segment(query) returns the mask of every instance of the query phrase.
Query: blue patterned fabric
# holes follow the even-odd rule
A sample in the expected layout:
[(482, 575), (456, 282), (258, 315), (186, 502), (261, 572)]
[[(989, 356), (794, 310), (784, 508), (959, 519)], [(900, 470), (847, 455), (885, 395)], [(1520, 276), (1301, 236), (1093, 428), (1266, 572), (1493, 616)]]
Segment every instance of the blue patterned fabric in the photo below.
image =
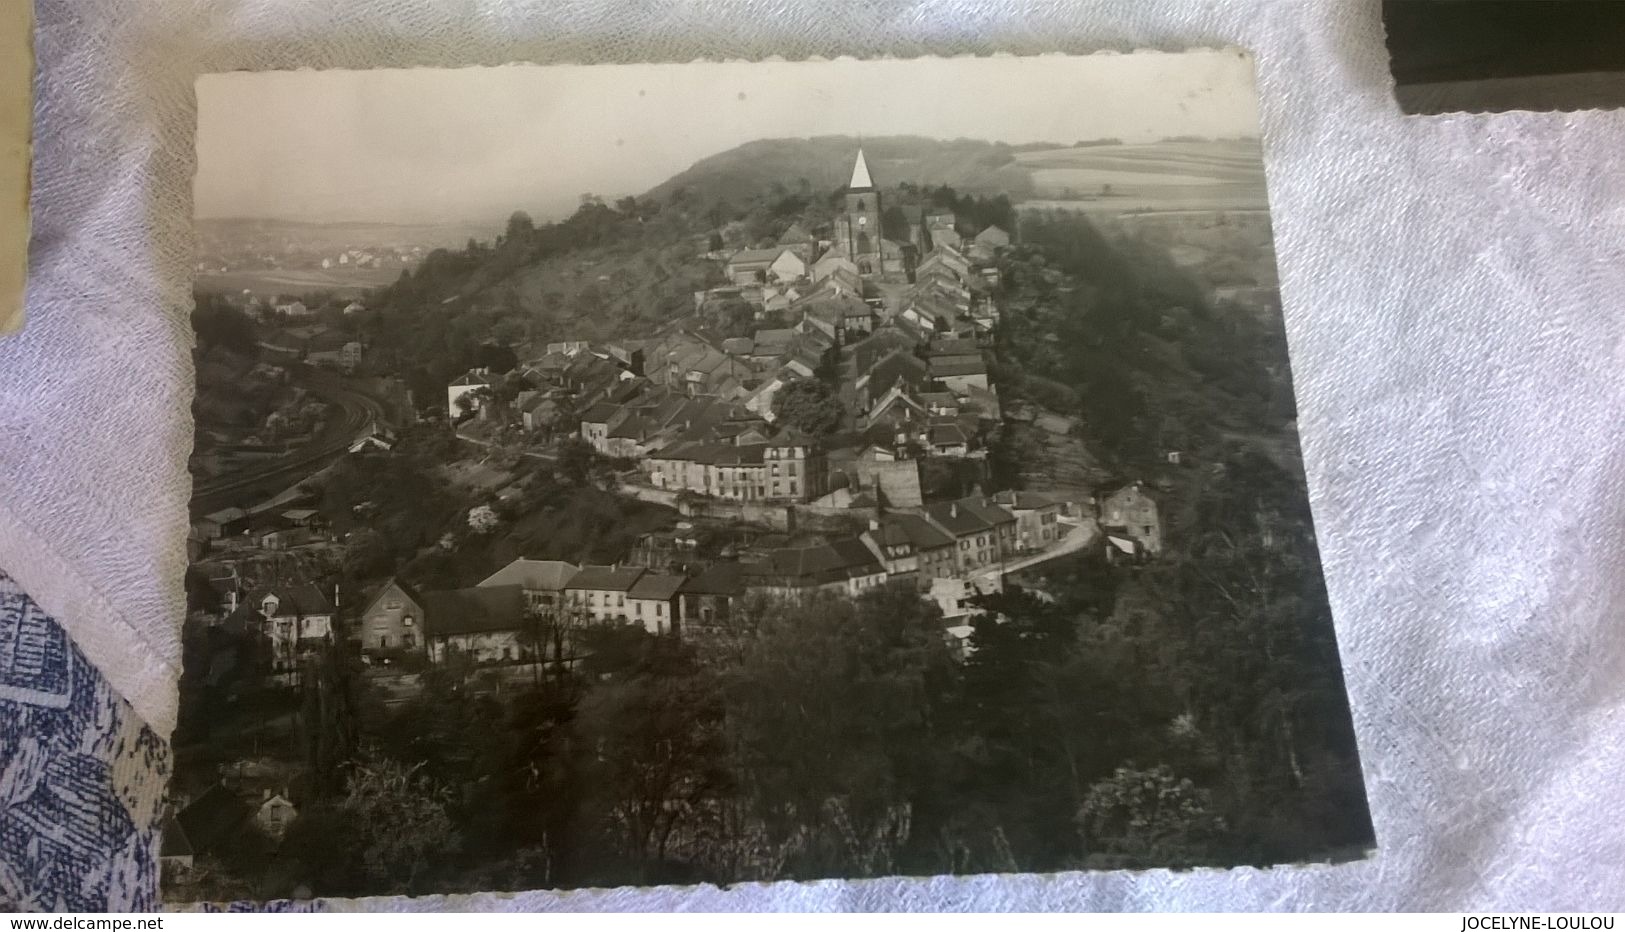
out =
[(0, 572), (0, 909), (16, 911), (146, 911), (159, 907), (159, 835), (164, 789), (171, 769), (168, 744), (141, 722), (67, 637), (65, 631), (4, 574)]

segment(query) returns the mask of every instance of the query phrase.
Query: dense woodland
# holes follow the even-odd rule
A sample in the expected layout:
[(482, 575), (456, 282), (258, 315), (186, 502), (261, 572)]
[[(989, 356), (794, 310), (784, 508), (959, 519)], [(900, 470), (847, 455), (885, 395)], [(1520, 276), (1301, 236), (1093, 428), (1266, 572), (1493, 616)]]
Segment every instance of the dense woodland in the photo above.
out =
[[(950, 657), (936, 609), (905, 588), (791, 606), (756, 600), (724, 635), (675, 641), (624, 628), (592, 632), (590, 660), (497, 698), (470, 687), (479, 670), (453, 665), (428, 671), (422, 696), (390, 710), (361, 688), (360, 671), (339, 653), (311, 670), (296, 708), (312, 799), (278, 853), (248, 851), (202, 875), (191, 895), (243, 894), (230, 877), (257, 877), (248, 895), (419, 893), (449, 890), (1282, 862), (1361, 854), (1372, 837), (1297, 445), (1283, 329), (1215, 303), (1152, 242), (1103, 234), (1078, 216), (1024, 216), (1020, 244), (1005, 257), (996, 378), (1006, 404), (1027, 401), (1076, 419), (1076, 438), (1114, 480), (1147, 479), (1159, 489), (1168, 549), (1155, 563), (1112, 566), (1091, 553), (1056, 561), (982, 604), (968, 658)], [(587, 202), (568, 220), (538, 227), (519, 214), (496, 242), (437, 254), (369, 302), (369, 338), (427, 392), (472, 363), (482, 341), (590, 336), (556, 329), (602, 317), (624, 334), (686, 312), (695, 245), (731, 223), (755, 241), (829, 205), (810, 191), (781, 190), (743, 204), (687, 203), (679, 187), (664, 201)], [(536, 475), (522, 498), (494, 504), (501, 530), (470, 528), (461, 518), (469, 503), (437, 470), (454, 438), (425, 426), (379, 467), (351, 460), (325, 482), (321, 510), (352, 540), (334, 577), (357, 587), (395, 572), (425, 587), (470, 583), (516, 554), (596, 561), (667, 517), (607, 492), (606, 465), (579, 449)], [(547, 296), (526, 290), (532, 270), (606, 258), (641, 272), (620, 291)], [(968, 199), (944, 189), (914, 189), (913, 195), (953, 206), (969, 224), (1011, 218), (1009, 201)], [(186, 692), (194, 722), (233, 681), (192, 677)], [(1013, 486), (1024, 451), (1012, 439), (994, 453), (996, 474)], [(210, 320), (209, 342), (240, 340), (233, 327)], [(252, 670), (254, 645), (242, 643), (240, 669)]]

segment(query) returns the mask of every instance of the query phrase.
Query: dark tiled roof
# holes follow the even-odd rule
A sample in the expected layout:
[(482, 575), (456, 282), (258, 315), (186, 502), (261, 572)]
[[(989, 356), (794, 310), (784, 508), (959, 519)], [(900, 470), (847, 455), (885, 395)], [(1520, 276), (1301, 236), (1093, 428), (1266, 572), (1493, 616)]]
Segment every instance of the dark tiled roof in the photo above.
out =
[(1006, 491), (996, 493), (994, 498), (1000, 505), (1025, 510), (1053, 506), (1063, 504), (1070, 500), (1067, 496), (1043, 491)]
[(966, 375), (985, 375), (987, 371), (986, 361), (981, 355), (969, 356), (958, 355), (954, 356), (934, 356), (930, 363), (930, 371), (933, 377), (942, 377)]
[(728, 261), (731, 265), (758, 264), (771, 264), (785, 249), (784, 245), (775, 247), (763, 248), (743, 249), (733, 254)]
[(566, 589), (577, 590), (615, 591), (624, 592), (630, 590), (644, 572), (643, 568), (584, 565), (568, 584)]
[(667, 601), (675, 596), (686, 580), (684, 576), (650, 573), (643, 573), (626, 593), (629, 598)]
[(962, 508), (967, 508), (978, 514), (991, 525), (1011, 523), (1017, 521), (1014, 515), (990, 499), (976, 498), (966, 498), (958, 501)]
[(650, 430), (650, 426), (643, 418), (633, 415), (626, 418), (610, 431), (608, 435), (609, 439), (627, 439), (642, 440)]
[(581, 421), (589, 423), (607, 423), (622, 409), (618, 406), (606, 401), (601, 401), (594, 404), (581, 414)]
[(923, 518), (917, 515), (904, 513), (889, 515), (882, 519), (882, 529), (888, 536), (885, 542), (892, 543), (908, 542), (918, 549), (933, 549), (953, 545), (953, 539)]
[(841, 538), (827, 545), (836, 555), (839, 561), (838, 566), (850, 575), (867, 575), (882, 572), (883, 568), (874, 553), (858, 538)]
[(685, 594), (737, 596), (744, 592), (743, 572), (740, 563), (724, 562), (711, 565), (697, 575), (686, 580), (680, 590)]
[(297, 615), (303, 616), (316, 615), (328, 615), (333, 613), (334, 608), (322, 591), (313, 584), (307, 583), (291, 586), (276, 586), (252, 591), (246, 602), (257, 609), (267, 596), (274, 595), (278, 600), (278, 616)]
[(962, 501), (937, 503), (926, 506), (926, 511), (932, 520), (955, 537), (961, 537), (987, 531), (992, 528), (992, 523), (984, 516), (965, 506)]
[(523, 588), (519, 585), (504, 585), (424, 593), (423, 605), (427, 630), (432, 636), (441, 636), (517, 630), (525, 626)]
[(868, 371), (871, 393), (877, 391), (877, 387), (891, 387), (900, 377), (908, 385), (917, 387), (927, 381), (927, 367), (925, 363), (905, 350), (895, 350), (874, 364)]
[(658, 459), (686, 461), (718, 466), (739, 466), (758, 465), (763, 462), (766, 444), (748, 444), (740, 446), (718, 443), (684, 442), (662, 450), (657, 455)]
[(399, 578), (392, 578), (372, 594), (367, 604), (369, 609), (392, 584), (408, 599), (417, 604), (421, 609), (424, 605), (424, 598), (415, 588)]
[(546, 591), (562, 591), (579, 569), (573, 564), (561, 561), (518, 558), (479, 583), (479, 587), (518, 585), (527, 590)]
[(215, 783), (181, 811), (176, 818), (195, 852), (209, 852), (230, 841), (236, 834), (250, 814), (249, 807), (223, 784)]

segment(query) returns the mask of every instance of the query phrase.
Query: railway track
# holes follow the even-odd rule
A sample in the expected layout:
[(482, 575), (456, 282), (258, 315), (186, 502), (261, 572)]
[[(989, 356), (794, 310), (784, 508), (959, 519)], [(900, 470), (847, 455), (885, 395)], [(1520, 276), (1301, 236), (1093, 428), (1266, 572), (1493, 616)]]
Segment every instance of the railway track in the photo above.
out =
[(288, 456), (261, 466), (194, 484), (190, 510), (196, 515), (243, 503), (260, 491), (287, 487), (327, 466), (345, 452), (351, 444), (387, 419), (383, 406), (375, 399), (346, 387), (335, 377), (308, 370), (299, 380), (301, 385), (324, 401), (341, 409), (341, 420), (323, 431), (323, 438)]

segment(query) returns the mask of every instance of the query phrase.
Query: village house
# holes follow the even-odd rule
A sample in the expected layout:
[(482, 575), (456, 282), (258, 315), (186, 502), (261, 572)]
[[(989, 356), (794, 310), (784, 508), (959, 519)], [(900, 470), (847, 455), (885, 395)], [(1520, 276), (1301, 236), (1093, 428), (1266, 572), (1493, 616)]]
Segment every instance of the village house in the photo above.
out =
[(793, 222), (777, 240), (777, 244), (788, 249), (806, 263), (811, 264), (818, 246), (817, 239), (810, 234), (799, 222)]
[(973, 354), (933, 355), (929, 361), (930, 377), (958, 395), (966, 395), (973, 389), (987, 390), (989, 386), (986, 359), (982, 353), (978, 352)]
[(463, 411), (457, 404), (458, 399), (468, 396), (468, 412), (479, 411), (482, 396), (471, 393), (490, 388), (494, 381), (486, 368), (474, 368), (453, 380), (447, 387), (447, 417), (455, 421)]
[(252, 817), (253, 824), (258, 831), (273, 843), (280, 843), (284, 838), (289, 828), (298, 816), (297, 807), (282, 793), (273, 793), (269, 790), (264, 790), (261, 803)]
[(954, 281), (962, 282), (970, 278), (971, 268), (970, 262), (954, 245), (940, 244), (930, 251), (916, 268), (916, 283), (928, 278), (937, 272), (945, 273)]
[(955, 423), (931, 423), (923, 434), (923, 446), (933, 455), (944, 457), (964, 457), (970, 454), (970, 441), (960, 426)]
[(685, 633), (691, 633), (726, 624), (731, 619), (736, 606), (745, 593), (744, 576), (737, 562), (719, 562), (684, 580), (679, 592), (681, 603), (681, 617)]
[(925, 252), (946, 247), (957, 250), (962, 247), (962, 239), (956, 228), (956, 216), (951, 212), (925, 213), (922, 222), (925, 232), (923, 247)]
[(629, 621), (642, 625), (651, 635), (679, 634), (681, 625), (681, 603), (679, 592), (685, 581), (685, 576), (650, 572), (643, 572), (626, 592)]
[(770, 264), (767, 270), (767, 277), (770, 281), (783, 282), (791, 282), (800, 280), (806, 277), (808, 269), (807, 262), (795, 249), (784, 248)]
[(1099, 519), (1102, 529), (1108, 536), (1125, 537), (1134, 543), (1135, 555), (1155, 556), (1161, 553), (1163, 544), (1157, 503), (1148, 493), (1141, 482), (1136, 481), (1103, 497), (1100, 504)]
[(1015, 515), (986, 499), (972, 497), (957, 500), (926, 505), (923, 513), (931, 523), (954, 539), (958, 550), (959, 572), (968, 573), (981, 571), (1002, 562), (1007, 555), (1013, 553), (1017, 532)]
[(375, 425), (367, 434), (353, 442), (348, 448), (348, 452), (352, 454), (375, 452), (386, 452), (392, 449), (397, 439), (394, 432), (385, 427)]
[(956, 567), (955, 539), (917, 514), (895, 513), (871, 520), (867, 529), (859, 538), (883, 564), (891, 577), (913, 579), (920, 591), (927, 591), (932, 579), (954, 576)]
[(422, 596), (404, 582), (392, 578), (376, 593), (361, 614), (359, 622), (359, 635), (362, 652), (367, 656), (386, 655), (393, 652), (416, 652), (424, 649), (424, 601)]
[(540, 643), (539, 623), (526, 616), (524, 590), (518, 585), (467, 588), (424, 593), (428, 654), (431, 661), (441, 663), (458, 653), (477, 663), (485, 663), (533, 658)]
[(872, 417), (877, 404), (892, 388), (900, 388), (902, 392), (912, 399), (928, 386), (930, 379), (927, 364), (907, 350), (899, 349), (890, 352), (857, 378), (854, 383), (857, 406)]
[(725, 272), (730, 281), (737, 285), (746, 285), (764, 282), (768, 279), (770, 271), (781, 255), (788, 253), (799, 261), (787, 248), (775, 246), (766, 248), (747, 248), (735, 252), (726, 263)]
[(974, 579), (950, 578), (937, 578), (932, 580), (927, 594), (941, 611), (945, 622), (968, 620), (980, 611), (974, 603), (978, 598), (1003, 592), (1003, 576), (991, 575)]
[(328, 642), (332, 637), (335, 606), (314, 584), (306, 583), (259, 590), (250, 593), (242, 608), (257, 612), (264, 620), (262, 629), (271, 642), (273, 670), (280, 673), (294, 670), (299, 655), (304, 651)]
[[(192, 867), (194, 857), (218, 856), (232, 849), (234, 842), (239, 836), (254, 811), (238, 795), (219, 782), (214, 782), (194, 798), (181, 804), (173, 820), (176, 842), (172, 846), (167, 822), (161, 857), (177, 866)], [(80, 816), (94, 818), (102, 816), (99, 807), (91, 806)], [(88, 793), (83, 798), (100, 799), (99, 793)], [(12, 819), (21, 816), (16, 806), (12, 813)], [(78, 806), (69, 811), (77, 812)]]
[(823, 452), (809, 439), (790, 431), (764, 443), (734, 444), (694, 442), (678, 443), (650, 454), (646, 460), (651, 484), (656, 488), (692, 492), (728, 500), (809, 502), (827, 492), (827, 466)]
[(850, 259), (842, 255), (827, 252), (812, 265), (810, 275), (813, 282), (821, 282), (839, 272), (846, 274), (848, 284), (861, 293), (861, 279), (858, 268)]
[(577, 620), (599, 622), (625, 622), (629, 620), (627, 594), (645, 571), (639, 567), (583, 565), (567, 584), (564, 592), (566, 609)]
[(618, 406), (605, 401), (599, 401), (582, 411), (579, 418), (579, 437), (598, 452), (603, 452), (607, 446), (610, 424), (623, 414), (622, 409)]
[(1010, 245), (1011, 238), (1008, 232), (996, 225), (989, 225), (977, 234), (974, 238), (975, 242), (985, 247), (996, 251)]
[(860, 539), (847, 538), (829, 543), (812, 546), (776, 549), (755, 560), (742, 561), (740, 565), (746, 588), (781, 598), (796, 599), (819, 593), (855, 597), (886, 582), (888, 577), (885, 567)]
[(238, 535), (247, 530), (251, 521), (251, 516), (246, 510), (236, 507), (231, 507), (207, 514), (193, 522), (192, 527), (201, 537), (212, 540)]
[(550, 616), (561, 606), (566, 586), (579, 570), (576, 565), (563, 561), (517, 558), (476, 585), (483, 588), (519, 585), (524, 594), (527, 611), (536, 616)]
[(565, 407), (558, 399), (549, 393), (538, 392), (523, 403), (520, 407), (521, 423), (526, 431), (551, 430), (560, 425), (564, 418), (566, 411)]
[(993, 497), (994, 501), (1015, 515), (1017, 520), (1017, 549), (1023, 552), (1045, 549), (1061, 539), (1067, 532), (1069, 526), (1061, 521), (1062, 516), (1072, 516), (1075, 509), (1074, 502), (1062, 494), (1042, 491), (1007, 491), (996, 493)]

